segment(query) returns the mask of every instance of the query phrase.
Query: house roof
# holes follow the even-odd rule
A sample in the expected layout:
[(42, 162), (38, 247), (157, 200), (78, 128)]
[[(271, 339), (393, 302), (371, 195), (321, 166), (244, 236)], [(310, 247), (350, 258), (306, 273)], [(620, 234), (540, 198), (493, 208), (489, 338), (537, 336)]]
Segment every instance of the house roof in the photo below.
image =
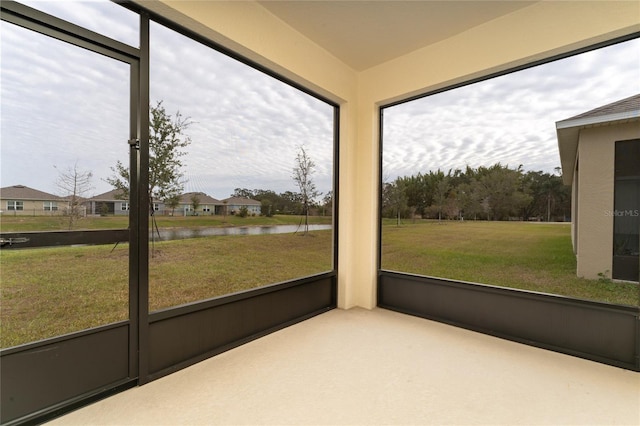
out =
[(119, 201), (128, 200), (123, 195), (122, 191), (118, 189), (116, 189), (100, 194), (90, 198), (89, 200), (94, 201)]
[(557, 128), (564, 128), (591, 124), (595, 124), (615, 121), (635, 119), (640, 118), (640, 94), (632, 96), (606, 105), (605, 105), (577, 115), (573, 117), (555, 123)]
[(64, 198), (42, 191), (38, 190), (22, 185), (14, 185), (11, 186), (0, 188), (0, 198), (4, 199), (25, 200), (48, 200), (46, 201), (54, 200), (58, 201)]
[(220, 201), (202, 192), (190, 192), (180, 195), (179, 200), (180, 204), (192, 204), (192, 196), (197, 196), (200, 204), (221, 204)]
[(261, 203), (260, 202), (249, 198), (241, 197), (230, 197), (221, 201), (225, 202), (229, 205), (261, 205)]
[(579, 134), (582, 129), (592, 127), (614, 125), (629, 122), (640, 121), (640, 93), (596, 108), (561, 121), (556, 122), (556, 130), (564, 183), (570, 185), (573, 180), (573, 174), (576, 160)]

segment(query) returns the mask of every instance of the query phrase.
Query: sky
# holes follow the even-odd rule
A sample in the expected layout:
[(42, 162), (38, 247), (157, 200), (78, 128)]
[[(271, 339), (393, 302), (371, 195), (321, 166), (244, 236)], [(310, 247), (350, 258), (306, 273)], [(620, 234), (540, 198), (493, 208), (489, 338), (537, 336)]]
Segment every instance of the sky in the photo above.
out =
[(400, 176), (408, 176), (437, 170), (464, 169), (467, 165), (474, 168), (500, 163), (515, 168), (521, 165), (527, 170), (555, 173), (555, 168), (560, 166), (555, 123), (593, 109), (640, 93), (640, 40), (636, 39), (545, 64), (386, 108), (384, 112), (383, 151), (383, 180), (389, 182)]
[[(170, 115), (178, 111), (192, 123), (186, 131), (192, 142), (183, 158), (184, 192), (199, 191), (219, 199), (227, 198), (235, 188), (268, 189), (278, 192), (298, 191), (292, 176), (298, 147), (303, 146), (316, 165), (314, 181), (323, 195), (331, 190), (333, 151), (333, 110), (332, 106), (160, 25), (151, 24), (151, 104), (161, 101)], [(384, 111), (383, 157), (383, 180), (432, 170), (471, 167), (500, 163), (548, 172), (560, 165), (555, 130), (555, 122), (640, 92), (640, 42), (635, 40), (388, 108)], [(91, 196), (113, 189), (104, 180), (113, 174), (111, 167), (118, 161), (128, 161), (129, 65), (3, 22), (1, 26), (1, 186), (20, 184), (62, 196), (55, 183), (60, 171), (75, 167), (93, 173)], [(29, 5), (137, 47), (137, 15), (111, 2), (27, 1)]]
[[(185, 130), (191, 141), (182, 160), (185, 192), (203, 192), (217, 199), (228, 198), (236, 188), (273, 190), (278, 193), (300, 191), (292, 177), (299, 148), (303, 147), (315, 165), (312, 177), (321, 197), (332, 190), (333, 154), (333, 107), (322, 101), (199, 43), (153, 22), (150, 29), (150, 98), (152, 106), (161, 101), (166, 111), (174, 117), (178, 112), (192, 124)], [(104, 180), (114, 174), (111, 168), (119, 161), (128, 162), (129, 116), (129, 65), (6, 23), (2, 21), (2, 75), (2, 147), (1, 186), (20, 184), (61, 196), (56, 180), (61, 172), (73, 167), (93, 173), (90, 196), (112, 190)], [(137, 42), (135, 14), (117, 5), (103, 2), (82, 2), (79, 7), (66, 7), (64, 2), (35, 2), (29, 5), (135, 46)], [(86, 19), (96, 15), (96, 9), (104, 19)]]

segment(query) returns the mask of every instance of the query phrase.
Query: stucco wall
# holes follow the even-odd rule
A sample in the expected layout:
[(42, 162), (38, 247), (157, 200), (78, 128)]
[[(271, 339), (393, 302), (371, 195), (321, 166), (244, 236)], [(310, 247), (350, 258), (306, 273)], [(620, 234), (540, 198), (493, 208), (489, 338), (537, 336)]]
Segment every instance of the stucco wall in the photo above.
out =
[(288, 26), (255, 2), (206, 2), (165, 0), (156, 2), (138, 2), (144, 6), (237, 52), (319, 93), (340, 104), (340, 180), (338, 305), (343, 308), (355, 306), (370, 308), (376, 306), (378, 181), (378, 108), (381, 104), (494, 72), (640, 30), (637, 2), (590, 1), (586, 2), (539, 2), (433, 45), (413, 52), (362, 72), (357, 73), (319, 46)]
[[(637, 3), (596, 1), (592, 2), (540, 2), (474, 28), (436, 44), (426, 47), (362, 72), (359, 78), (358, 162), (359, 178), (361, 182), (356, 206), (377, 205), (378, 151), (378, 116), (374, 113), (376, 105), (382, 105), (508, 69), (636, 31), (640, 31), (640, 7)], [(360, 241), (368, 247), (360, 247), (360, 255), (354, 273), (360, 281), (357, 292), (358, 305), (368, 307), (375, 306), (376, 212), (372, 211), (361, 217), (356, 226), (358, 234), (373, 236)], [(362, 282), (365, 278), (372, 282)]]
[[(62, 201), (53, 201), (57, 206), (57, 210), (44, 210), (44, 202), (49, 203), (49, 201), (39, 200), (6, 199), (2, 199), (0, 202), (0, 210), (4, 216), (38, 216), (61, 215), (67, 207), (67, 203)], [(13, 200), (22, 201), (23, 205), (23, 210), (8, 210), (8, 202)]]
[(626, 123), (621, 125), (594, 127), (581, 130), (579, 137), (578, 148), (579, 165), (578, 170), (578, 187), (577, 210), (579, 214), (579, 220), (576, 227), (577, 233), (577, 276), (592, 279), (600, 278), (598, 274), (605, 274), (611, 278), (612, 266), (613, 242), (614, 180), (615, 150), (615, 141), (638, 139), (640, 129), (637, 123)]
[(640, 31), (639, 5), (622, 2), (541, 2), (494, 20), (438, 43), (413, 52), (362, 72), (358, 77), (358, 130), (355, 148), (358, 154), (354, 160), (358, 171), (354, 206), (373, 206), (370, 210), (362, 211), (353, 226), (354, 232), (358, 237), (353, 246), (359, 251), (349, 266), (352, 270), (353, 295), (357, 305), (370, 308), (376, 305), (377, 217), (377, 203), (379, 136), (378, 106), (479, 77), (501, 71), (636, 31)]
[(571, 191), (571, 232), (572, 244), (574, 255), (577, 251), (578, 238), (577, 229), (579, 221), (578, 200), (579, 188), (577, 168), (579, 167), (579, 158), (576, 158), (576, 168), (573, 175)]

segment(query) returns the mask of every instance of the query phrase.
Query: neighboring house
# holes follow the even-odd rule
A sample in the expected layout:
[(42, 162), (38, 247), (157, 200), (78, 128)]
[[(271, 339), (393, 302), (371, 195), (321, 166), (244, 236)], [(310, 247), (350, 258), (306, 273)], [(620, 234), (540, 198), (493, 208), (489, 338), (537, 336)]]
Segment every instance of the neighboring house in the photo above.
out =
[(633, 281), (639, 281), (640, 181), (640, 94), (609, 104), (556, 123), (557, 133), (564, 183), (572, 186), (572, 241), (577, 260), (577, 276), (596, 279), (605, 275), (610, 278)]
[(259, 215), (261, 211), (261, 202), (249, 198), (237, 197), (231, 197), (226, 199), (222, 200), (222, 205), (218, 214), (223, 214), (225, 209), (227, 214), (237, 214), (242, 207), (246, 207), (249, 215)]
[[(115, 189), (93, 197), (87, 201), (89, 214), (98, 215), (127, 215), (130, 209), (130, 202), (128, 197), (124, 197), (123, 193), (119, 190)], [(156, 212), (161, 211), (166, 206), (161, 202), (154, 202), (153, 205)]]
[[(222, 202), (201, 192), (187, 192), (189, 193), (182, 194), (179, 199), (179, 204), (174, 213), (178, 215), (213, 215), (216, 211), (216, 206), (222, 205)], [(198, 204), (196, 209), (193, 208), (194, 200), (195, 198)]]
[(87, 201), (87, 206), (88, 214), (97, 215), (127, 215), (130, 208), (129, 200), (125, 198), (120, 190), (115, 189), (105, 193), (94, 196)]
[(68, 201), (61, 197), (41, 191), (22, 185), (15, 185), (6, 187), (0, 188), (0, 212), (4, 215), (53, 215), (64, 214), (68, 207)]

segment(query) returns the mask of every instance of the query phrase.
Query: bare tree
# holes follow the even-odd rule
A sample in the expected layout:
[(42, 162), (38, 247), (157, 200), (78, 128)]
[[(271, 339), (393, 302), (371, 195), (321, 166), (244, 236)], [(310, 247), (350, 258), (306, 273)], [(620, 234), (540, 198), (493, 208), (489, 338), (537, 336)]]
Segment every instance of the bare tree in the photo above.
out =
[[(72, 167), (68, 167), (63, 170), (58, 170), (58, 177), (56, 181), (56, 185), (62, 196), (68, 199), (68, 207), (65, 212), (69, 219), (68, 224), (68, 230), (72, 229), (80, 217), (84, 216), (86, 212), (86, 208), (83, 204), (87, 195), (93, 188), (91, 184), (92, 172), (85, 170), (80, 170), (77, 163)], [(54, 168), (59, 169), (55, 165)]]
[(304, 147), (300, 146), (296, 158), (296, 165), (293, 170), (293, 178), (299, 188), (301, 197), (301, 203), (303, 208), (304, 222), (304, 234), (308, 234), (309, 224), (308, 222), (310, 206), (314, 199), (320, 195), (321, 193), (317, 191), (311, 175), (314, 173), (315, 164), (306, 153)]

